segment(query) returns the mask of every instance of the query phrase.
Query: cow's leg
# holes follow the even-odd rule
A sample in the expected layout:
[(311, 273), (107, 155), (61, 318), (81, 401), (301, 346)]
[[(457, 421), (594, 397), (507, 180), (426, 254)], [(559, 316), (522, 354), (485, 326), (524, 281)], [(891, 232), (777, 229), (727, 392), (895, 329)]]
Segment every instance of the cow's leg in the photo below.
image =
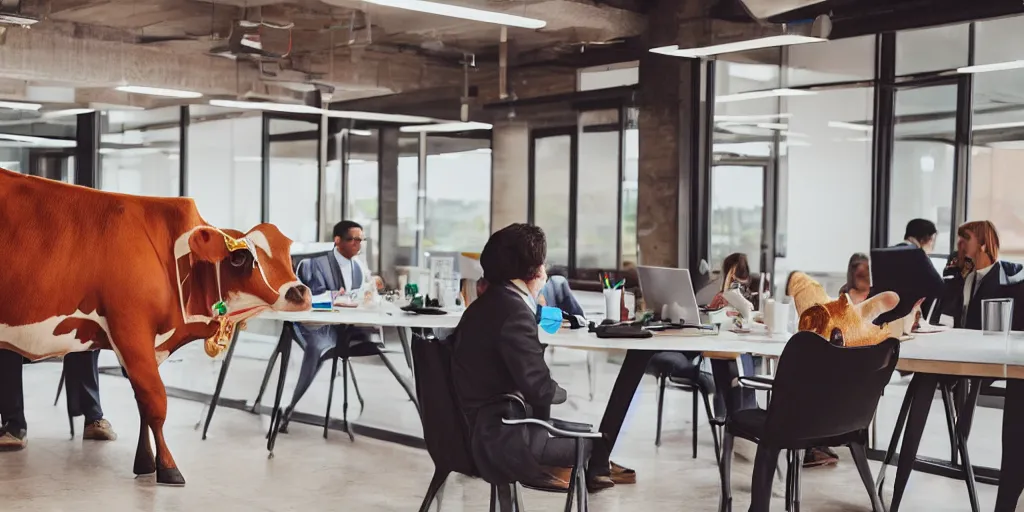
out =
[[(167, 409), (167, 397), (165, 388), (159, 373), (154, 349), (142, 345), (134, 348), (129, 340), (118, 345), (125, 363), (128, 376), (136, 395), (143, 427), (148, 426), (152, 432), (156, 447), (155, 457), (157, 478), (157, 483), (171, 485), (184, 485), (185, 481), (177, 467), (165, 441), (163, 430)], [(140, 432), (140, 448), (143, 442)], [(115, 336), (115, 340), (125, 338)], [(148, 445), (148, 439), (144, 442)]]
[(138, 443), (134, 465), (134, 473), (137, 475), (146, 475), (154, 473), (157, 471), (156, 463), (150, 440), (150, 430), (141, 406), (139, 407), (140, 415), (140, 430)]

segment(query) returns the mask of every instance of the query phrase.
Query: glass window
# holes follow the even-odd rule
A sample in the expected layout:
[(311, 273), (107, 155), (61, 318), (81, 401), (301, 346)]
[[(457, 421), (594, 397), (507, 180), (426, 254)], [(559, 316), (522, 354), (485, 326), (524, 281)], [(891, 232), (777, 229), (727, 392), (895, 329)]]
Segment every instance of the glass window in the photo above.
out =
[(787, 48), (788, 54), (785, 85), (790, 86), (801, 86), (842, 82), (869, 80), (873, 79), (875, 74), (875, 35), (842, 39), (821, 43), (794, 45)]
[(853, 252), (865, 252), (870, 249), (872, 168), (872, 140), (871, 136), (873, 97), (873, 88), (851, 88), (821, 91), (814, 94), (783, 99), (783, 111), (789, 114), (785, 129), (780, 131), (780, 163), (787, 171), (779, 175), (779, 207), (786, 209), (785, 217), (779, 217), (778, 238), (784, 242), (785, 256), (776, 260), (776, 276), (785, 276), (791, 270), (831, 273), (841, 277), (839, 284), (824, 283), (829, 293), (835, 293), (845, 278), (846, 265)]
[(636, 115), (636, 109), (630, 109), (630, 122), (624, 134), (624, 145), (625, 155), (622, 186), (622, 224), (621, 241), (622, 266), (639, 264), (638, 254), (637, 223), (638, 201), (639, 133), (635, 123)]
[(781, 53), (779, 47), (747, 51), (724, 54), (717, 57), (715, 68), (716, 91), (719, 101), (723, 95), (731, 95), (754, 91), (772, 90), (780, 86), (780, 66)]
[(13, 171), (65, 182), (73, 182), (74, 175), (73, 155), (76, 147), (77, 115), (61, 115), (60, 111), (47, 111), (45, 120), (38, 112), (13, 111), (13, 122), (0, 126), (0, 167)]
[(350, 149), (347, 163), (348, 167), (346, 184), (347, 192), (346, 219), (355, 221), (364, 227), (364, 236), (370, 238), (370, 243), (363, 246), (365, 261), (373, 268), (376, 264), (379, 253), (379, 215), (378, 196), (379, 178), (378, 155), (379, 148), (378, 130), (368, 130), (370, 136), (355, 136), (350, 139)]
[(718, 268), (729, 254), (739, 252), (747, 255), (751, 272), (759, 272), (761, 250), (765, 166), (734, 165), (714, 165), (711, 171), (711, 210), (709, 228), (710, 265), (714, 268)]
[(996, 227), (1000, 236), (1001, 258), (1019, 262), (1024, 260), (1024, 204), (1019, 197), (1021, 170), (1024, 166), (1024, 100), (1015, 99), (1024, 81), (1024, 69), (975, 74), (973, 132), (970, 174), (968, 180), (967, 220), (990, 220)]
[(322, 241), (333, 241), (333, 226), (344, 219), (343, 188), (343, 179), (342, 160), (344, 152), (342, 145), (343, 138), (340, 132), (330, 133), (328, 140), (327, 157), (328, 161), (325, 167), (325, 195), (324, 222), (320, 229)]
[(724, 55), (716, 63), (716, 88), (714, 126), (714, 153), (718, 156), (750, 156), (768, 158), (774, 155), (774, 134), (789, 115), (779, 113), (779, 96), (747, 93), (776, 91), (780, 88), (779, 61), (781, 55), (777, 48), (767, 51), (741, 52)]
[(904, 75), (958, 68), (968, 64), (968, 54), (969, 24), (964, 24), (943, 26), (898, 32), (896, 36), (896, 75)]
[(237, 110), (199, 105), (195, 105), (190, 108), (191, 121), (189, 126), (188, 169), (189, 174), (187, 195), (194, 198), (200, 213), (206, 221), (216, 226), (247, 231), (261, 222), (262, 196), (262, 161), (261, 154), (262, 120), (260, 115)]
[(426, 214), (423, 244), (425, 251), (481, 252), (490, 234), (491, 155), (490, 140), (447, 137), (429, 135), (428, 140), (426, 195)]
[(535, 224), (544, 230), (547, 240), (547, 261), (549, 266), (567, 268), (569, 264), (569, 202), (572, 138), (571, 134), (540, 137), (533, 140), (534, 160), (533, 220)]
[[(1007, 62), (1024, 58), (1024, 16), (1011, 17), (979, 21), (975, 22), (975, 43), (974, 47), (975, 55), (974, 64), (977, 65)], [(975, 78), (981, 78), (980, 74)]]
[(617, 254), (614, 242), (617, 238), (620, 179), (620, 132), (619, 109), (581, 112), (579, 117), (578, 169), (576, 203), (576, 269), (614, 269), (618, 267)]
[(954, 175), (954, 147), (956, 116), (957, 85), (940, 86), (897, 90), (895, 100), (895, 127), (893, 148), (889, 221), (889, 244), (893, 245), (903, 240), (907, 222), (917, 217), (934, 221), (938, 231), (935, 244), (935, 253), (949, 253), (952, 224), (952, 210)]
[(101, 134), (101, 176), (100, 185), (103, 190), (139, 195), (174, 197), (179, 195), (180, 179), (180, 107), (175, 106), (149, 110), (116, 110), (103, 113), (107, 120), (107, 133)]
[(296, 242), (317, 242), (319, 173), (317, 149), (318, 145), (318, 124), (311, 122), (289, 120), (271, 117), (269, 121), (269, 186), (269, 222), (274, 224), (287, 236)]

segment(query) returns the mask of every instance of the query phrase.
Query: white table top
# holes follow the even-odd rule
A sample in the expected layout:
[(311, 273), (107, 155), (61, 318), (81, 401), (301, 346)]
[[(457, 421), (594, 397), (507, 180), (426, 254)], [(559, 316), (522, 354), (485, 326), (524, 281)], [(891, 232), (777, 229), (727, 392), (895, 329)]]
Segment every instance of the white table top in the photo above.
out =
[(287, 312), (266, 311), (255, 318), (261, 319), (286, 321), (317, 325), (334, 324), (390, 327), (427, 328), (453, 328), (457, 326), (461, 317), (461, 313), (450, 312), (445, 315), (420, 315), (403, 311), (395, 307), (384, 306), (380, 309), (348, 308), (337, 308), (331, 312), (323, 311)]
[[(899, 368), (915, 371), (929, 371), (959, 375), (1024, 378), (1024, 333), (1011, 333), (1009, 344), (1001, 335), (984, 335), (981, 331), (957, 329), (928, 334), (919, 334), (901, 344)], [(719, 334), (673, 333), (661, 333), (647, 339), (601, 339), (581, 329), (576, 331), (564, 329), (553, 335), (541, 334), (541, 341), (547, 345), (592, 350), (621, 350), (686, 351), (703, 352), (708, 351), (746, 353), (774, 357), (780, 356), (790, 335), (786, 334), (770, 335), (766, 333), (741, 334), (723, 330)]]

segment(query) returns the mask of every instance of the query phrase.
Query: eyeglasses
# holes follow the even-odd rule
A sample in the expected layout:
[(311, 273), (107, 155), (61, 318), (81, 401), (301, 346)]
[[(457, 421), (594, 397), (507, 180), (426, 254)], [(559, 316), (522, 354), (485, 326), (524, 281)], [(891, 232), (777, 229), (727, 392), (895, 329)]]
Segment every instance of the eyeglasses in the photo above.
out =
[(361, 243), (370, 240), (367, 238), (362, 238), (349, 237), (342, 239), (346, 242), (353, 242), (353, 241)]

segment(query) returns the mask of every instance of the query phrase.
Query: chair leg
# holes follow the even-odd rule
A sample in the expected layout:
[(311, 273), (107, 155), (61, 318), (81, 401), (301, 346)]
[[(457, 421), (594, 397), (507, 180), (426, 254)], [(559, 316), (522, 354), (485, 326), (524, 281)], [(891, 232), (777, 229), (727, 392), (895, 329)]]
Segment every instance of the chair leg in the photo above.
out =
[(666, 384), (666, 377), (663, 375), (658, 375), (658, 394), (657, 398), (658, 402), (657, 409), (657, 414), (656, 437), (655, 443), (656, 447), (660, 447), (661, 443), (662, 424), (664, 399)]
[(498, 486), (493, 484), (492, 483), (490, 491), (490, 499), (489, 512), (499, 512), (497, 495), (498, 491)]
[(360, 405), (360, 414), (364, 411), (365, 403), (360, 391), (354, 371), (354, 367), (352, 366), (351, 359), (347, 359), (346, 361), (350, 378), (355, 392)]
[[(351, 441), (354, 441), (354, 435), (349, 421), (347, 416), (348, 408), (348, 388), (349, 378), (348, 369), (349, 367), (347, 359), (343, 367), (343, 420), (345, 427), (345, 429)], [(336, 375), (336, 366), (332, 374), (332, 380)]]
[(512, 484), (513, 498), (515, 512), (524, 512), (525, 510), (523, 503), (522, 493), (522, 489), (520, 484), (517, 482)]
[(788, 512), (792, 512), (793, 502), (793, 487), (794, 465), (802, 461), (795, 461), (793, 450), (787, 450), (786, 472), (785, 479), (785, 510)]
[(58, 385), (54, 402), (54, 406), (57, 405), (63, 389), (65, 382), (65, 373), (63, 369), (59, 379)]
[(700, 389), (700, 394), (703, 400), (713, 440), (716, 458), (716, 462), (720, 464), (721, 462), (721, 450), (719, 437), (717, 428), (714, 421), (714, 417), (708, 394), (706, 390)]
[(876, 491), (867, 456), (865, 444), (853, 443), (849, 446), (852, 457), (871, 500), (872, 512), (883, 512), (883, 508), (880, 497)]
[(585, 472), (583, 443), (583, 439), (577, 439), (575, 447), (576, 462), (573, 466), (571, 472), (564, 509), (565, 512), (572, 512), (572, 506), (575, 493), (582, 493), (577, 499), (581, 501), (586, 493), (585, 486), (580, 489), (579, 482)]
[(698, 390), (695, 386), (691, 394), (692, 402), (692, 414), (691, 418), (692, 428), (692, 458), (696, 460), (698, 453)]
[(251, 413), (259, 413), (259, 409), (275, 365), (280, 355), (280, 348), (276, 346), (268, 361), (268, 364), (257, 396), (250, 410)]
[(509, 484), (507, 485), (500, 485), (496, 487), (498, 510), (501, 512), (513, 512), (512, 484)]
[(793, 512), (800, 512), (801, 486), (800, 488), (801, 480), (801, 476), (802, 464), (800, 463), (802, 458), (801, 450), (794, 450), (793, 455), (794, 459), (793, 470), (794, 475), (793, 480)]
[(763, 444), (759, 444), (755, 458), (752, 479), (750, 512), (768, 512), (772, 493), (772, 487), (775, 477), (775, 473), (781, 449), (769, 447)]
[[(329, 425), (336, 377), (338, 364), (338, 357), (335, 353), (332, 357), (332, 369), (330, 379), (329, 390), (327, 404), (327, 408), (325, 412), (323, 431), (323, 435), (324, 439), (328, 439)], [(346, 430), (347, 428), (347, 422), (346, 424)]]
[(725, 428), (723, 432), (722, 454), (719, 465), (721, 485), (722, 485), (719, 508), (719, 512), (731, 512), (732, 508), (731, 481), (731, 465), (733, 453), (734, 436)]
[(427, 492), (419, 509), (419, 512), (428, 512), (431, 504), (435, 501), (435, 497), (439, 503), (440, 501), (439, 495), (442, 491), (450, 472), (435, 469), (435, 472), (429, 485)]
[(587, 351), (586, 362), (587, 375), (589, 388), (589, 401), (593, 401), (594, 397), (595, 380), (594, 380), (593, 376), (594, 356), (592, 351)]

